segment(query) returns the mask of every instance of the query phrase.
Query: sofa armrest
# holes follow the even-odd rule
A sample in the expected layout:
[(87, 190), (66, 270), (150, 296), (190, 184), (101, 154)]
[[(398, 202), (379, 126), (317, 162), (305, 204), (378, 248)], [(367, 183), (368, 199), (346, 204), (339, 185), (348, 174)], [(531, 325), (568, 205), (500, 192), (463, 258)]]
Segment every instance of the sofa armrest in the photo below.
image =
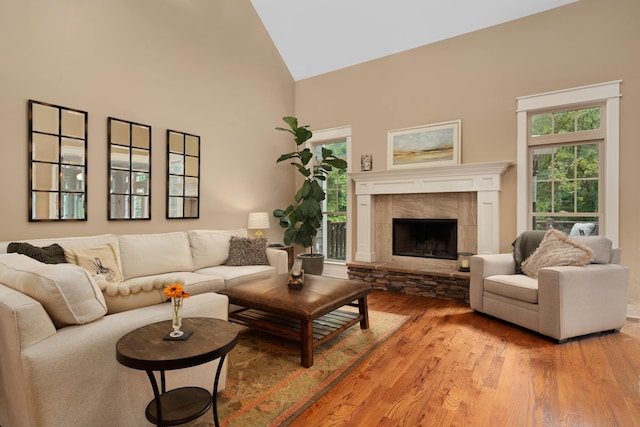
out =
[(629, 271), (627, 267), (615, 264), (590, 264), (582, 267), (569, 266), (544, 268), (539, 271), (538, 282), (538, 299), (540, 319), (540, 332), (558, 340), (608, 330), (619, 329), (625, 324), (626, 318), (627, 294)]
[(29, 413), (28, 398), (24, 380), (21, 353), (38, 343), (56, 334), (55, 326), (41, 304), (30, 297), (4, 285), (0, 284), (0, 349), (0, 402), (0, 420), (4, 420), (8, 425), (25, 425), (24, 414)]
[(42, 305), (34, 299), (18, 291), (1, 284), (0, 285), (0, 330), (4, 349), (7, 344), (14, 350), (19, 351), (43, 340), (56, 333), (56, 329), (51, 319)]
[[(0, 326), (1, 335), (0, 368), (0, 422), (4, 426), (148, 426), (143, 409), (153, 397), (148, 377), (143, 371), (128, 368), (118, 363), (115, 356), (116, 342), (124, 335), (134, 329), (154, 322), (170, 320), (172, 311), (170, 303), (163, 303), (139, 308), (105, 316), (95, 321), (81, 325), (72, 325), (59, 329), (49, 337), (20, 350), (3, 347), (6, 341), (4, 318)], [(173, 389), (189, 386), (211, 389), (219, 359), (184, 369), (166, 371), (166, 389)], [(183, 306), (184, 317), (208, 317), (228, 320), (228, 298), (220, 294), (210, 292), (191, 296)], [(223, 365), (219, 385), (220, 392), (225, 388), (227, 367)], [(69, 411), (69, 405), (82, 401), (82, 411)], [(17, 359), (17, 365), (8, 367), (3, 364), (8, 354), (12, 360)], [(27, 325), (31, 329), (38, 329), (40, 324)]]
[(281, 274), (288, 273), (288, 255), (286, 251), (278, 249), (271, 248), (267, 248), (266, 252), (269, 263), (271, 266), (275, 267), (278, 275)]
[(484, 279), (489, 276), (511, 274), (515, 274), (515, 261), (512, 253), (504, 253), (500, 254), (495, 254), (475, 255), (471, 257), (470, 264), (470, 307), (483, 313), (483, 303), (482, 305)]

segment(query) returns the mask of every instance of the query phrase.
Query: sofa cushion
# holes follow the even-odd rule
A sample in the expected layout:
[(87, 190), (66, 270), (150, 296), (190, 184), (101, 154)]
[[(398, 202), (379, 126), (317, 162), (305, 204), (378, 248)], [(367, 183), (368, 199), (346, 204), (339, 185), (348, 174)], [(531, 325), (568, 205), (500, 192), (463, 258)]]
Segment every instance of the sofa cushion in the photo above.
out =
[(489, 292), (509, 298), (515, 299), (526, 302), (536, 304), (538, 303), (538, 284), (537, 280), (521, 274), (513, 275), (496, 275), (487, 277), (484, 282), (484, 287), (485, 291)]
[(86, 269), (95, 279), (98, 275), (102, 279), (108, 282), (122, 282), (122, 276), (121, 269), (118, 262), (116, 250), (111, 243), (107, 245), (85, 249), (65, 249), (64, 253), (68, 262), (78, 265)]
[(120, 292), (111, 293), (105, 292), (105, 298), (109, 314), (130, 310), (155, 304), (159, 304), (166, 301), (163, 290), (166, 286), (178, 282), (183, 283), (185, 291), (192, 295), (214, 292), (225, 288), (225, 282), (220, 276), (207, 275), (189, 272), (175, 272), (149, 276), (132, 278), (119, 285), (127, 288), (128, 293), (124, 294)]
[(67, 263), (55, 264), (45, 264), (20, 254), (2, 254), (0, 258), (0, 282), (31, 297), (40, 302), (58, 328), (73, 324), (82, 324), (90, 322), (104, 316), (107, 311), (105, 300), (100, 290), (91, 276), (85, 269), (76, 265)]
[(543, 239), (546, 232), (545, 230), (529, 230), (531, 231), (526, 231), (520, 234), (512, 244), (514, 249), (513, 254), (514, 260), (516, 265), (515, 269), (515, 273), (522, 274), (522, 262), (528, 258), (532, 254), (533, 254)]
[(606, 264), (611, 262), (613, 249), (612, 248), (612, 241), (604, 236), (571, 236), (571, 239), (581, 244), (590, 248), (595, 254), (595, 258), (590, 263)]
[(123, 276), (125, 280), (135, 277), (147, 276), (173, 272), (193, 272), (193, 263), (188, 236), (186, 232), (173, 232), (175, 233), (130, 235), (118, 235)]
[(266, 242), (266, 238), (243, 238), (235, 236), (231, 236), (229, 250), (229, 256), (225, 265), (236, 266), (261, 265), (270, 265), (266, 254), (267, 245)]
[(532, 255), (523, 262), (522, 267), (523, 272), (528, 276), (533, 278), (537, 278), (539, 269), (547, 267), (558, 266), (582, 266), (588, 264), (595, 256), (594, 252), (588, 247), (579, 243), (568, 237), (562, 232), (556, 229), (552, 229), (547, 231), (543, 239), (538, 248)]
[(235, 230), (190, 230), (188, 233), (193, 258), (194, 270), (221, 265), (225, 263), (229, 255), (230, 238), (233, 236), (242, 237), (247, 237), (247, 231), (243, 229)]
[(48, 264), (55, 264), (68, 262), (65, 258), (64, 249), (59, 245), (55, 243), (44, 247), (38, 247), (26, 242), (11, 242), (7, 247), (7, 253), (16, 253), (25, 255), (40, 262)]
[(228, 288), (240, 283), (243, 283), (252, 280), (268, 278), (277, 274), (276, 268), (271, 266), (258, 265), (242, 266), (235, 266), (219, 265), (221, 266), (210, 267), (196, 271), (198, 273), (217, 276), (224, 279), (224, 287)]

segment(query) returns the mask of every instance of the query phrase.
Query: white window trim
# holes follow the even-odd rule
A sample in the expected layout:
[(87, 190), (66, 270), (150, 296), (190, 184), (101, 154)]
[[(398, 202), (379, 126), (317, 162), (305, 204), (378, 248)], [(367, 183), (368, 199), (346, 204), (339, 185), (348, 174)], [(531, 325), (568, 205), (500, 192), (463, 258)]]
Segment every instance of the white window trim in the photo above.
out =
[(553, 108), (560, 108), (583, 104), (604, 102), (606, 111), (606, 132), (604, 144), (604, 210), (604, 233), (613, 243), (614, 248), (619, 245), (619, 136), (620, 90), (621, 80), (539, 94), (521, 97), (517, 97), (517, 235), (529, 229), (528, 212), (528, 192), (529, 180), (527, 163), (528, 151), (528, 112)]
[[(353, 221), (352, 202), (352, 180), (347, 174), (347, 218), (348, 230), (346, 238), (346, 259), (345, 263), (337, 262), (333, 261), (325, 263), (323, 275), (333, 277), (348, 278), (346, 263), (351, 262), (352, 234)], [(330, 142), (334, 140), (342, 139), (346, 141), (347, 151), (347, 173), (352, 172), (352, 154), (351, 143), (352, 129), (350, 125), (322, 130), (313, 130), (313, 136), (307, 142), (309, 146)]]

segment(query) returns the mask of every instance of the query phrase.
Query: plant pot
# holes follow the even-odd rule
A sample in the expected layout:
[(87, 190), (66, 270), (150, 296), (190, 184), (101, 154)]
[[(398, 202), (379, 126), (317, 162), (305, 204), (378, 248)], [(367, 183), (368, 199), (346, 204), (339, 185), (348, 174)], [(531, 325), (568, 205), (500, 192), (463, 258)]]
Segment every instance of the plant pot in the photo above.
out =
[(304, 271), (305, 275), (307, 274), (318, 275), (322, 275), (324, 264), (324, 255), (316, 253), (303, 253), (296, 256), (303, 262), (301, 267)]

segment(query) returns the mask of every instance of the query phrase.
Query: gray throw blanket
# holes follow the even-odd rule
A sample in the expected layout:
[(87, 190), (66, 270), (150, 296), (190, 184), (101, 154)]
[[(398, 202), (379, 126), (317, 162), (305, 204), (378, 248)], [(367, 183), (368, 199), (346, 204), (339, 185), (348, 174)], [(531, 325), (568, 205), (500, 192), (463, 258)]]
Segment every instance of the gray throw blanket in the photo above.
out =
[(521, 267), (523, 261), (525, 260), (537, 249), (544, 237), (546, 230), (533, 230), (531, 231), (526, 231), (520, 234), (512, 244), (514, 248), (513, 254), (516, 265), (516, 273), (523, 274)]

